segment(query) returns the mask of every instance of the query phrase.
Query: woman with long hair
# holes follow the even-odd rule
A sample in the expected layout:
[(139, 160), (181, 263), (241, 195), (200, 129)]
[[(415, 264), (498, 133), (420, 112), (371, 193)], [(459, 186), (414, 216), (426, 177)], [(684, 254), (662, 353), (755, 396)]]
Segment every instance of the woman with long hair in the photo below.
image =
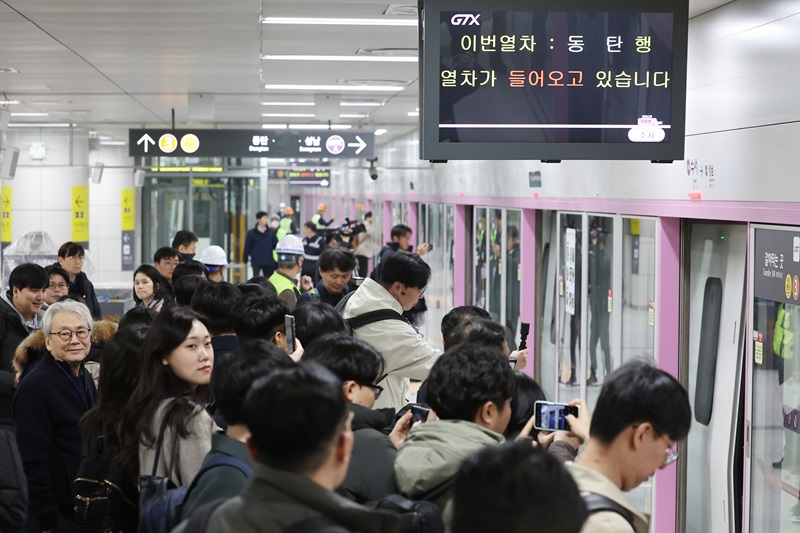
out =
[(166, 288), (166, 284), (156, 268), (153, 265), (143, 264), (135, 270), (133, 279), (134, 285), (134, 300), (137, 305), (160, 312), (162, 308), (167, 302), (168, 291)]
[[(199, 471), (206, 453), (211, 449), (211, 433), (218, 429), (204, 408), (209, 398), (209, 386), (214, 359), (210, 335), (200, 316), (189, 308), (169, 308), (160, 313), (151, 324), (141, 350), (139, 381), (123, 412), (122, 426), (125, 442), (124, 467), (143, 475), (151, 475), (156, 457), (157, 443), (162, 421), (166, 422), (163, 443), (155, 475), (169, 476), (176, 487), (190, 482)], [(172, 464), (173, 453), (175, 460), (170, 472), (167, 468)], [(177, 431), (177, 439), (173, 438), (173, 430)]]

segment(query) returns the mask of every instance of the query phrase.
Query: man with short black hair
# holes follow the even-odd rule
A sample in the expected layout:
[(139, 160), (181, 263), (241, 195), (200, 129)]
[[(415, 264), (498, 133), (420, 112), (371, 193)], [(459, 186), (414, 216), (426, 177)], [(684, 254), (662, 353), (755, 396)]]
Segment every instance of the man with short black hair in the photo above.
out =
[(207, 280), (199, 275), (186, 275), (177, 279), (173, 288), (175, 295), (175, 305), (179, 307), (189, 307), (194, 294), (198, 287), (210, 283)]
[(154, 255), (153, 265), (156, 269), (163, 280), (162, 289), (166, 291), (165, 299), (167, 299), (171, 302), (174, 298), (174, 290), (172, 284), (173, 274), (180, 261), (180, 253), (175, 249), (171, 247), (162, 247), (157, 250)]
[[(487, 345), (461, 344), (447, 351), (434, 365), (429, 378), (428, 402), (440, 420), (425, 423), (411, 432), (400, 449), (395, 464), (398, 489), (409, 498), (417, 499), (452, 480), (464, 460), (477, 450), (504, 443), (503, 435), (511, 416), (511, 401), (516, 389), (514, 374), (501, 350)], [(447, 525), (452, 491), (446, 490), (434, 500), (443, 512)]]
[[(247, 452), (246, 443), (250, 433), (245, 421), (244, 403), (248, 390), (255, 381), (270, 375), (277, 370), (294, 366), (293, 362), (286, 353), (274, 345), (262, 340), (252, 340), (242, 344), (236, 349), (235, 356), (217, 360), (215, 350), (215, 362), (211, 380), (211, 388), (217, 410), (227, 424), (226, 433), (219, 432), (212, 434), (211, 450), (206, 456), (204, 464), (214, 461), (225, 460), (231, 464), (222, 464), (205, 472), (193, 481), (194, 485), (186, 498), (181, 515), (183, 519), (188, 518), (194, 510), (205, 504), (222, 498), (229, 499), (240, 494), (251, 474), (236, 465), (248, 467), (251, 472), (255, 464)], [(209, 284), (214, 288), (221, 284)]]
[(453, 491), (453, 512), (452, 533), (528, 533), (541, 530), (544, 523), (548, 533), (579, 533), (587, 517), (586, 507), (571, 476), (555, 457), (538, 447), (533, 447), (526, 441), (519, 441), (496, 447), (489, 447), (467, 458), (461, 466), (455, 479)]
[(590, 516), (583, 530), (587, 533), (645, 533), (649, 531), (648, 520), (623, 493), (635, 488), (655, 474), (656, 470), (667, 467), (677, 459), (676, 444), (687, 436), (691, 425), (691, 408), (686, 390), (674, 377), (645, 361), (632, 361), (620, 367), (605, 380), (596, 404), (591, 423), (589, 440), (578, 461), (567, 465), (583, 495), (591, 495), (619, 509), (593, 512), (590, 505)]
[[(410, 309), (423, 297), (431, 275), (430, 267), (418, 255), (400, 251), (391, 255), (382, 268), (380, 283), (367, 278), (344, 305), (343, 316), (350, 322), (354, 336), (372, 345), (385, 359), (387, 376), (381, 384), (386, 390), (376, 404), (377, 408), (392, 407), (399, 411), (405, 404), (409, 378), (422, 380), (426, 378), (431, 368), (442, 352), (429, 344), (412, 325), (402, 318), (402, 312)], [(366, 324), (358, 324), (359, 320), (366, 320)], [(370, 318), (384, 315), (376, 320)]]
[(209, 319), (206, 324), (212, 337), (211, 341), (214, 352), (215, 364), (233, 353), (238, 345), (234, 325), (233, 309), (242, 298), (242, 292), (234, 285), (225, 281), (217, 283), (207, 283), (199, 285), (192, 296), (191, 303), (192, 309)]
[(208, 270), (202, 262), (193, 259), (181, 261), (175, 268), (172, 275), (172, 281), (173, 287), (181, 277), (192, 275), (198, 275), (204, 279), (208, 279)]
[(249, 260), (252, 266), (254, 276), (261, 274), (268, 278), (273, 274), (277, 266), (273, 253), (278, 242), (277, 236), (275, 231), (269, 228), (269, 216), (267, 212), (263, 211), (259, 211), (256, 215), (257, 224), (246, 233), (243, 257), (243, 262), (246, 266)]
[(43, 315), (41, 311), (44, 300), (44, 293), (49, 283), (49, 276), (43, 267), (32, 263), (24, 263), (13, 269), (9, 277), (7, 290), (0, 300), (0, 372), (0, 422), (8, 422), (12, 420), (12, 395), (18, 384), (17, 375), (13, 368), (13, 359), (18, 345), (32, 332), (40, 328)]
[(181, 261), (191, 260), (195, 256), (198, 239), (197, 235), (188, 230), (179, 230), (176, 234), (172, 242), (171, 246), (179, 252)]
[(242, 298), (233, 308), (234, 330), (240, 342), (250, 339), (264, 339), (285, 350), (287, 346), (285, 326), (285, 316), (290, 313), (288, 306), (283, 301), (264, 294), (252, 293)]
[(319, 258), (318, 265), (318, 273), (320, 280), (315, 287), (301, 295), (298, 299), (298, 306), (304, 302), (321, 301), (336, 306), (349, 291), (348, 284), (356, 267), (357, 261), (355, 256), (351, 250), (344, 248), (326, 248)]
[[(413, 232), (411, 228), (404, 224), (399, 224), (392, 227), (390, 234), (390, 241), (385, 244), (379, 253), (377, 264), (370, 277), (375, 280), (381, 280), (381, 270), (385, 261), (395, 253), (399, 251), (413, 252), (413, 248), (410, 243), (410, 240)], [(419, 256), (423, 256), (429, 251), (429, 244), (423, 243), (418, 248), (417, 252)]]
[[(241, 533), (280, 533), (295, 525), (298, 531), (319, 531), (310, 527), (303, 528), (305, 521), (322, 519), (350, 530), (365, 533), (395, 532), (399, 526), (399, 516), (386, 511), (368, 509), (335, 494), (334, 490), (346, 478), (353, 438), (340, 380), (326, 369), (312, 362), (277, 371), (255, 382), (246, 397), (244, 421), (251, 433), (246, 446), (257, 462), (252, 479), (240, 495), (224, 502), (211, 513), (206, 522), (206, 531), (235, 531)], [(181, 533), (188, 530), (188, 523), (175, 531)]]

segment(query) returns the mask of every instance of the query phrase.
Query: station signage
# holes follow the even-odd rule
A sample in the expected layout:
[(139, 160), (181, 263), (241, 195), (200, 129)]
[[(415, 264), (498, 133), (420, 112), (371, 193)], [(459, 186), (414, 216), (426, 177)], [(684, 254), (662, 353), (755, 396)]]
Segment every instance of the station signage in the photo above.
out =
[(330, 186), (331, 170), (328, 168), (317, 169), (296, 167), (288, 169), (270, 169), (268, 176), (272, 179), (283, 179), (288, 180), (289, 185), (328, 187)]
[(375, 139), (374, 133), (324, 130), (202, 130), (130, 129), (129, 134), (129, 157), (258, 157), (281, 158), (374, 158)]
[(800, 248), (800, 232), (757, 228), (755, 232), (754, 261), (753, 269), (754, 295), (758, 298), (762, 298), (781, 303), (789, 303), (800, 306)]

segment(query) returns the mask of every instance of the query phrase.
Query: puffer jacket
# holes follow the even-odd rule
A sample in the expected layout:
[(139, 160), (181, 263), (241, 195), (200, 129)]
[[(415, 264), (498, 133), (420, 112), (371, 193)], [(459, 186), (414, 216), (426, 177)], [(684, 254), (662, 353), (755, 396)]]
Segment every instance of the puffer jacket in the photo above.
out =
[[(384, 392), (374, 405), (376, 409), (389, 407), (399, 410), (405, 405), (409, 378), (421, 380), (426, 379), (433, 365), (443, 352), (431, 346), (409, 323), (398, 320), (383, 320), (359, 328), (354, 331), (354, 336), (370, 344), (384, 356), (387, 377), (379, 384), (384, 387)], [(399, 302), (378, 283), (371, 279), (365, 279), (363, 283), (346, 303), (343, 314), (345, 319), (356, 317), (368, 312), (384, 309), (391, 309), (402, 315), (403, 309)]]

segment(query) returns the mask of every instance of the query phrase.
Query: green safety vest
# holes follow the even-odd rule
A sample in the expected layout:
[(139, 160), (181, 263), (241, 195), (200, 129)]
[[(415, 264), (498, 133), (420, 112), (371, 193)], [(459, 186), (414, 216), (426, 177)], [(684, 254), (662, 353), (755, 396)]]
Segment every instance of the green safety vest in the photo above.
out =
[(794, 334), (791, 330), (791, 326), (790, 322), (791, 316), (791, 312), (783, 305), (779, 308), (774, 331), (773, 346), (773, 350), (776, 355), (784, 359), (792, 359), (794, 355)]
[(281, 219), (279, 228), (276, 232), (277, 239), (280, 241), (286, 235), (291, 233), (291, 227), (293, 220), (289, 217), (285, 217)]
[(269, 282), (274, 286), (276, 290), (278, 295), (279, 295), (288, 290), (293, 290), (295, 294), (298, 298), (301, 294), (298, 289), (295, 282), (289, 279), (285, 276), (281, 274), (276, 270), (269, 279)]
[(320, 223), (320, 219), (323, 218), (321, 214), (317, 213), (312, 217), (311, 222), (315, 224), (317, 228), (322, 229), (324, 229), (324, 226)]

